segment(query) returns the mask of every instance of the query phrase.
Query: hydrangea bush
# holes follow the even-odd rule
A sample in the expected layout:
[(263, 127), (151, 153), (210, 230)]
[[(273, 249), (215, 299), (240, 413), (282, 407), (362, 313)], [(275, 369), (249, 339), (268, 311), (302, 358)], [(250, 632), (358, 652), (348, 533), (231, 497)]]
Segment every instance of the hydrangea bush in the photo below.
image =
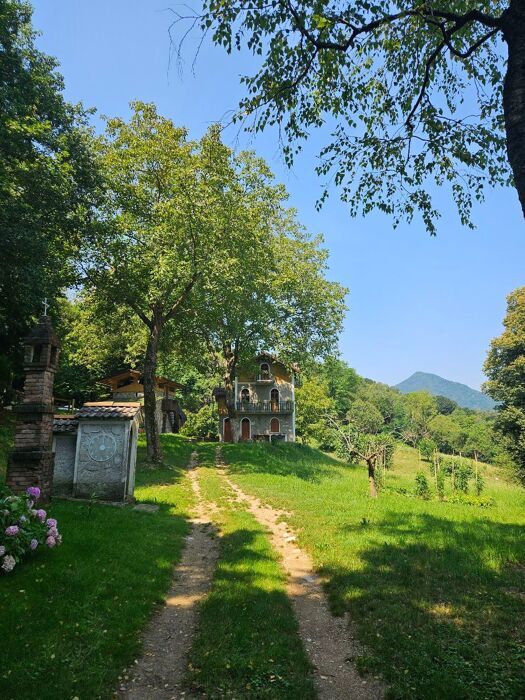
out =
[(45, 510), (37, 507), (37, 502), (40, 497), (40, 489), (36, 487), (29, 487), (25, 495), (12, 495), (7, 492), (0, 493), (0, 571), (7, 573), (13, 570), (25, 555), (41, 546), (54, 547), (61, 543), (62, 538), (58, 531), (56, 519), (48, 518)]

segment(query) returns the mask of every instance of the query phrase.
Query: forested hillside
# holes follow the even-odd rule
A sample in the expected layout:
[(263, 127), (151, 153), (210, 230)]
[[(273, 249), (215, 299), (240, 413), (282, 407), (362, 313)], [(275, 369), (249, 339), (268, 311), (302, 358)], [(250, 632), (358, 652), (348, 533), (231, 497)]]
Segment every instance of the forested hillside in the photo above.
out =
[(432, 373), (416, 372), (413, 375), (393, 387), (403, 394), (420, 391), (426, 391), (434, 396), (444, 396), (456, 402), (460, 407), (486, 411), (494, 409), (496, 404), (489, 396), (466, 385), (461, 383), (448, 380)]

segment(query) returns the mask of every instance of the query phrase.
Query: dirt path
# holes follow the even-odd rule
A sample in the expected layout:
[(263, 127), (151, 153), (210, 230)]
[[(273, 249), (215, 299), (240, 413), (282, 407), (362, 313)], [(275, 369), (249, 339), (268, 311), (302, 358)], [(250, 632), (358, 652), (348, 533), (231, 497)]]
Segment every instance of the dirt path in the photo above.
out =
[(211, 514), (202, 498), (196, 473), (197, 455), (193, 452), (188, 467), (188, 473), (195, 496), (196, 505), (191, 531), (186, 540), (181, 561), (175, 570), (171, 587), (168, 593), (165, 606), (153, 617), (143, 637), (144, 651), (137, 664), (125, 675), (117, 696), (127, 700), (171, 700), (190, 697), (180, 689), (196, 627), (196, 606), (209, 590), (219, 550), (218, 540), (212, 536)]
[(280, 554), (284, 568), (288, 576), (287, 591), (292, 601), (304, 646), (315, 669), (314, 675), (317, 692), (320, 700), (376, 700), (384, 697), (384, 686), (374, 678), (364, 679), (360, 677), (352, 660), (362, 652), (351, 633), (348, 616), (335, 618), (331, 613), (319, 577), (314, 573), (312, 563), (308, 555), (295, 544), (295, 537), (286, 523), (281, 521), (283, 513), (261, 504), (255, 497), (246, 494), (229, 478), (223, 468), (222, 455), (218, 449), (217, 461), (218, 471), (235, 493), (239, 501), (243, 502), (256, 519), (269, 529), (273, 546)]

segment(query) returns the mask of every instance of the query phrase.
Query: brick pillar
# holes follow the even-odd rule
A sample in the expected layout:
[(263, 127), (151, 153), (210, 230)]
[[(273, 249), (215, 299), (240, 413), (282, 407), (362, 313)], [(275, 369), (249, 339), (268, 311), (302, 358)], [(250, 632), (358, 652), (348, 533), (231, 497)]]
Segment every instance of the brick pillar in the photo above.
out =
[(42, 315), (36, 326), (24, 340), (25, 351), (24, 362), (25, 379), (23, 400), (16, 408), (17, 419), (16, 423), (14, 448), (10, 456), (7, 472), (7, 486), (15, 493), (24, 492), (28, 486), (38, 486), (41, 490), (41, 499), (45, 504), (50, 498), (53, 478), (54, 456), (52, 451), (53, 431), (53, 392), (54, 376), (58, 365), (59, 349), (59, 342), (48, 316)]

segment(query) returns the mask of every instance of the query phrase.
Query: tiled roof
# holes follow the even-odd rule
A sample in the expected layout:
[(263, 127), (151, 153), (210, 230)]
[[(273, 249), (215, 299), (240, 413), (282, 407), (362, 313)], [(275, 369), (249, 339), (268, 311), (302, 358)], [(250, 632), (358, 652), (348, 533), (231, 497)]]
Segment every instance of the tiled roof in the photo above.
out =
[(78, 419), (124, 419), (131, 420), (135, 418), (140, 411), (142, 405), (138, 402), (124, 402), (105, 401), (101, 402), (87, 402), (81, 407), (77, 414)]
[(75, 416), (63, 415), (55, 415), (53, 423), (53, 433), (69, 433), (73, 434), (77, 432), (78, 426), (78, 421)]

